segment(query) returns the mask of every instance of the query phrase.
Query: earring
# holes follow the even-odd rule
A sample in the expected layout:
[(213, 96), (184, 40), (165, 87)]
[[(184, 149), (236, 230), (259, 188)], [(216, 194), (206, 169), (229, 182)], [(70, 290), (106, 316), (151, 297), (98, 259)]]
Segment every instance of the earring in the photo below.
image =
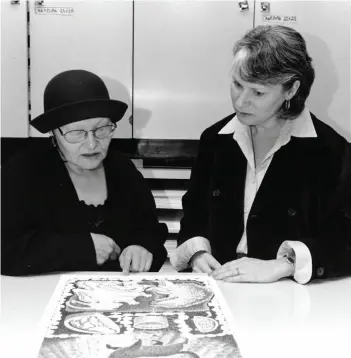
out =
[(285, 103), (285, 108), (287, 111), (290, 107), (290, 100), (286, 100)]
[(57, 146), (56, 139), (54, 136), (55, 135), (50, 136), (51, 138), (51, 142), (54, 148), (55, 147)]

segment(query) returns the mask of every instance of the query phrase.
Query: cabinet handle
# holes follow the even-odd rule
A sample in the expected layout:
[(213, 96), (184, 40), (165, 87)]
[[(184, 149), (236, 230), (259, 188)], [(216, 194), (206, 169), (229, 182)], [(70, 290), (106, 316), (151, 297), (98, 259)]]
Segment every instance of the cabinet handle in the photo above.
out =
[(261, 2), (261, 11), (266, 12), (270, 12), (270, 3), (268, 2)]
[(245, 11), (249, 10), (249, 6), (248, 1), (241, 1), (238, 3), (240, 10), (241, 11)]

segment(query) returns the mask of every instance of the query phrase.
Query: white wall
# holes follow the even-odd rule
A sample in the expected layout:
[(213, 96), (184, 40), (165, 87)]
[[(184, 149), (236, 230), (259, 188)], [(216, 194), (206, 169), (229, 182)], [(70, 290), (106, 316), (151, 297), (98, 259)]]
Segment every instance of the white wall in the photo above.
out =
[(27, 43), (27, 13), (25, 0), (13, 6), (10, 1), (0, 1), (1, 3), (1, 99), (1, 135), (4, 137), (28, 137), (28, 88)]
[[(130, 110), (122, 123), (124, 127), (119, 132), (120, 136), (153, 139), (198, 139), (203, 129), (232, 111), (229, 94), (229, 70), (232, 57), (231, 52), (234, 42), (252, 26), (263, 22), (260, 1), (249, 1), (249, 10), (240, 13), (237, 1), (134, 1), (134, 49), (133, 44), (133, 2), (97, 0), (83, 1), (63, 1), (45, 0), (45, 7), (56, 5), (75, 8), (75, 14), (70, 17), (34, 14), (34, 0), (30, 0), (31, 18), (31, 82), (32, 117), (42, 112), (42, 96), (46, 83), (56, 73), (69, 68), (78, 67), (89, 69), (103, 77), (108, 86), (113, 98), (123, 97), (130, 105)], [(323, 1), (271, 1), (271, 14), (297, 15), (297, 22), (291, 25), (303, 34), (315, 63), (316, 79), (308, 103), (309, 107), (319, 118), (332, 126), (351, 141), (350, 88), (350, 44), (351, 0)], [(27, 49), (27, 31), (25, 1), (21, 1), (19, 5), (11, 5), (9, 1), (2, 1), (2, 45), (2, 79), (1, 83), (2, 93), (1, 127), (3, 137), (28, 137)], [(133, 129), (128, 120), (132, 111), (134, 116)], [(30, 135), (39, 135), (31, 130)]]

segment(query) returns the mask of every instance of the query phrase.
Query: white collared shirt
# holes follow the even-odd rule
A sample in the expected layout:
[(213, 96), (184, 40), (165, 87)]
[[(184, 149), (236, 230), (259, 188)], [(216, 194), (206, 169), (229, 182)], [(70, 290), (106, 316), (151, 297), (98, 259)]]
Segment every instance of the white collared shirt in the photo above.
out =
[[(250, 128), (242, 123), (235, 117), (231, 120), (220, 130), (218, 134), (229, 134), (233, 133), (233, 138), (238, 144), (246, 158), (248, 163), (247, 167), (244, 198), (244, 232), (236, 250), (237, 253), (248, 253), (247, 243), (246, 224), (253, 203), (259, 188), (267, 171), (275, 153), (283, 146), (289, 142), (292, 136), (302, 138), (313, 137), (317, 137), (317, 135), (310, 115), (309, 110), (305, 109), (295, 120), (287, 120), (282, 127), (279, 136), (274, 145), (264, 158), (259, 167), (255, 168), (254, 154), (251, 137)], [(295, 266), (294, 279), (301, 284), (306, 283), (311, 279), (312, 271), (312, 258), (309, 250), (304, 243), (297, 241), (284, 241), (280, 247), (277, 254), (277, 258), (280, 258), (286, 254), (295, 255)], [(189, 261), (196, 252), (203, 250), (211, 253), (210, 243), (208, 239), (201, 237), (195, 237), (188, 240), (178, 247), (175, 252), (170, 258), (173, 265), (178, 271), (184, 269), (189, 266)]]

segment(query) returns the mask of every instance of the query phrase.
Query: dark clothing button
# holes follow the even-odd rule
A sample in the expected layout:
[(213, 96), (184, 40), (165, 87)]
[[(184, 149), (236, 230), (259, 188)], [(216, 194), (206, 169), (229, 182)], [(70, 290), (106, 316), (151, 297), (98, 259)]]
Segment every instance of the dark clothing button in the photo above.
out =
[(219, 189), (215, 189), (213, 192), (213, 196), (219, 196), (220, 194), (220, 190)]
[(288, 215), (291, 216), (295, 216), (297, 212), (294, 208), (289, 208), (288, 211)]
[(319, 267), (319, 269), (318, 267), (316, 273), (318, 277), (320, 277), (324, 275), (324, 268), (323, 267)]

